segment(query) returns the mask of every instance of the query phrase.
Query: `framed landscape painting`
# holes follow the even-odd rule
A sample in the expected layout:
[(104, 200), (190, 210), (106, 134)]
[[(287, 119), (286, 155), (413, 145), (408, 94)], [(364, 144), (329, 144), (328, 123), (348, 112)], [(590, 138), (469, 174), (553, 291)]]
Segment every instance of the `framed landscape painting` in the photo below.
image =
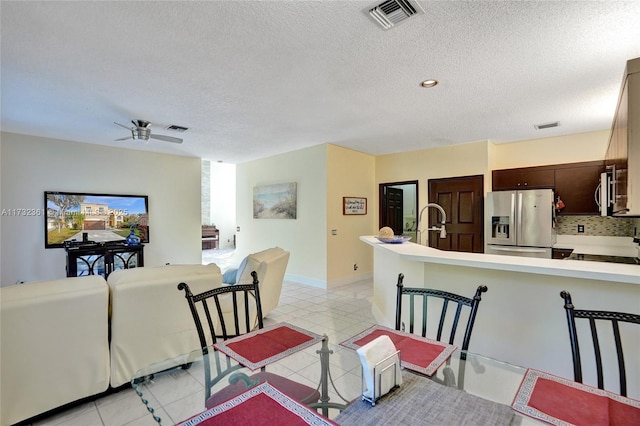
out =
[(291, 182), (293, 183), (276, 184), (257, 186), (253, 187), (253, 217), (257, 219), (296, 219), (297, 215), (297, 182)]

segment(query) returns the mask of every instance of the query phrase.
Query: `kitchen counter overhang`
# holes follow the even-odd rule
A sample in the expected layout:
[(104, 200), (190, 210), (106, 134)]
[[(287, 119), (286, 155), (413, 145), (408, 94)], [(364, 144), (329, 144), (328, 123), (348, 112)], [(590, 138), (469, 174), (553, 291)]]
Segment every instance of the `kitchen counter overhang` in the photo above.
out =
[(409, 242), (401, 244), (394, 244), (382, 243), (373, 236), (361, 236), (360, 240), (378, 249), (387, 250), (401, 256), (407, 260), (440, 264), (517, 272), (606, 281), (636, 284), (640, 284), (640, 265), (634, 265), (574, 260), (543, 259), (475, 253), (444, 251)]
[[(472, 295), (478, 285), (486, 285), (489, 290), (483, 295), (470, 346), (471, 351), (491, 357), (502, 359), (514, 364), (542, 370), (561, 377), (572, 379), (573, 370), (567, 330), (564, 302), (560, 296), (561, 291), (570, 291), (577, 305), (620, 312), (637, 312), (640, 305), (640, 266), (589, 261), (529, 258), (483, 254), (442, 251), (413, 243), (393, 244), (380, 243), (374, 236), (362, 236), (359, 240), (373, 247), (373, 283), (372, 314), (379, 324), (394, 327), (395, 320), (398, 273), (404, 274), (404, 286), (441, 289), (457, 294)], [(628, 364), (628, 392), (636, 399), (640, 397), (640, 360)], [(595, 385), (594, 373), (584, 377), (585, 383)], [(640, 331), (633, 330), (630, 338), (640, 342)]]

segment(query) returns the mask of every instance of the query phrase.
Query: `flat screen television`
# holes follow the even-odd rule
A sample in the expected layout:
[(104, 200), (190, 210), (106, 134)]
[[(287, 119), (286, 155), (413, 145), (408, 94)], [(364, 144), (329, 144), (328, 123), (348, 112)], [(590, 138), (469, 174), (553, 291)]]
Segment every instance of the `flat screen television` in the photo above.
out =
[(66, 241), (89, 241), (98, 243), (123, 242), (133, 229), (136, 236), (140, 238), (140, 243), (149, 243), (148, 212), (148, 196), (142, 195), (125, 195), (69, 192), (45, 191), (44, 196), (45, 212), (45, 248), (56, 248), (63, 247)]

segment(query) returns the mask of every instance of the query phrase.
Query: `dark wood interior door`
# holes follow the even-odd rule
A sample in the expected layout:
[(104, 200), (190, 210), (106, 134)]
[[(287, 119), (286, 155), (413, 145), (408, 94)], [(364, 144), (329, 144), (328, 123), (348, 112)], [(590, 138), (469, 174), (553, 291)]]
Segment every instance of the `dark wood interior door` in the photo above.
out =
[(404, 201), (403, 196), (403, 190), (398, 188), (389, 188), (387, 190), (387, 202), (386, 207), (387, 211), (386, 215), (388, 223), (387, 225), (393, 229), (395, 235), (402, 235), (404, 227), (403, 226), (403, 205)]
[[(429, 246), (443, 250), (480, 253), (484, 252), (484, 198), (483, 183), (484, 177), (480, 175), (473, 176), (435, 179), (428, 180), (428, 192), (429, 202), (437, 203), (446, 211), (446, 227), (447, 235), (445, 239), (440, 238), (440, 233), (436, 231), (429, 231)], [(436, 226), (441, 226), (441, 220), (440, 213), (435, 209), (429, 209), (429, 227)]]

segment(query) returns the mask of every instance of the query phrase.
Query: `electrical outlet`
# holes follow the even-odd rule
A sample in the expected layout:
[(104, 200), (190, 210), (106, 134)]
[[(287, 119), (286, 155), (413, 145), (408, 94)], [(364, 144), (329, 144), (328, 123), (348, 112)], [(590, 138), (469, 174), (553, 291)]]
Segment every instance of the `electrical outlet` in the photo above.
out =
[(354, 271), (357, 271), (358, 267), (358, 265), (354, 263), (353, 268)]
[(577, 231), (579, 233), (584, 233), (584, 225), (580, 224), (579, 224), (577, 228), (578, 228)]

